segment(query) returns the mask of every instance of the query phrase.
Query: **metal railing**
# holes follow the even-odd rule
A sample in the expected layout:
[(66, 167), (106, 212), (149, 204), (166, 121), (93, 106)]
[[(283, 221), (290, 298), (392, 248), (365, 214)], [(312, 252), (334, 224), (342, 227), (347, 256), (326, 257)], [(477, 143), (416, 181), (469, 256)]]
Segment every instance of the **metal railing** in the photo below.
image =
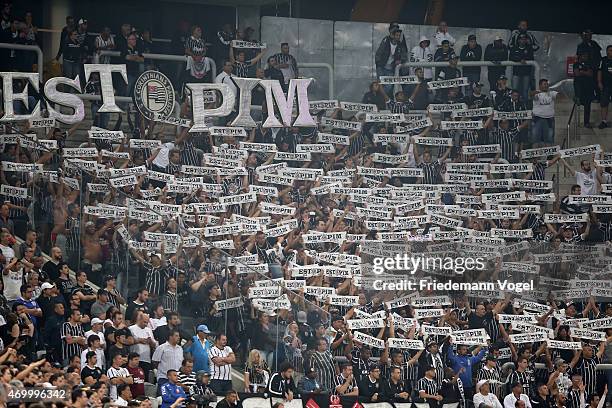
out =
[[(328, 93), (329, 99), (333, 99), (335, 91), (334, 86), (334, 69), (330, 64), (324, 63), (298, 63), (298, 68), (323, 68), (327, 70), (329, 75)], [(145, 59), (169, 61), (182, 62), (187, 62), (187, 56), (164, 54), (148, 54), (146, 53), (142, 55)], [(99, 63), (99, 56), (120, 56), (120, 51), (102, 51), (94, 55), (94, 63)], [(212, 65), (213, 79), (216, 77), (217, 71), (214, 60), (210, 59)]]
[[(187, 62), (187, 56), (183, 55), (160, 54), (148, 53), (142, 53), (143, 57), (147, 59), (160, 61)], [(122, 54), (118, 51), (102, 51), (94, 53), (94, 63), (99, 63), (100, 56), (113, 56), (117, 57)], [(211, 68), (213, 79), (216, 75), (217, 69), (215, 61), (211, 58), (209, 58), (211, 64)]]
[[(540, 77), (540, 66), (538, 62), (534, 61), (527, 61), (523, 64), (518, 62), (508, 61), (502, 61), (498, 63), (495, 63), (491, 61), (459, 61), (456, 66), (473, 67), (480, 67), (484, 66), (488, 67), (513, 66), (522, 66), (529, 65), (534, 67), (534, 75), (537, 83)], [(426, 67), (428, 68), (433, 67), (445, 67), (449, 66), (449, 62), (407, 62), (397, 65), (395, 69), (395, 75), (399, 76), (401, 67)]]
[(298, 68), (323, 68), (327, 69), (329, 75), (328, 94), (328, 99), (334, 99), (335, 92), (334, 81), (334, 71), (333, 67), (329, 64), (325, 63), (307, 63), (303, 62), (298, 64)]
[(8, 43), (0, 43), (0, 49), (7, 49), (36, 52), (37, 56), (37, 67), (39, 75), (40, 80), (42, 81), (43, 75), (43, 53), (41, 49), (36, 45), (28, 45)]

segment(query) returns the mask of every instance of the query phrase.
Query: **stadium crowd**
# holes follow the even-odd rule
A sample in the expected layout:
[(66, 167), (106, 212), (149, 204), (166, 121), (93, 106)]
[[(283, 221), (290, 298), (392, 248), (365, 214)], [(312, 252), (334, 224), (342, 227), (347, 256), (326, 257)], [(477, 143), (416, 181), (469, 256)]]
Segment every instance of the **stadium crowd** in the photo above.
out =
[[(488, 68), (489, 93), (483, 91), (479, 67), (459, 69), (456, 61), (481, 61), (484, 52), (474, 36), (457, 45), (444, 22), (432, 40), (424, 38), (410, 51), (398, 25), (392, 23), (375, 56), (377, 75), (393, 77), (396, 65), (411, 61), (448, 61), (448, 67), (413, 69), (414, 82), (406, 85), (372, 82), (360, 105), (312, 109), (318, 127), (253, 128), (228, 130), (236, 114), (212, 120), (221, 131), (189, 132), (189, 128), (150, 120), (131, 108), (127, 128), (120, 117), (109, 133), (110, 113), (100, 113), (93, 102), (91, 137), (76, 149), (65, 146), (84, 126), (36, 128), (30, 122), (3, 124), (0, 223), (2, 277), (0, 289), (0, 396), (10, 407), (26, 405), (14, 393), (25, 386), (65, 391), (65, 399), (55, 407), (152, 406), (151, 396), (159, 396), (162, 407), (236, 407), (250, 394), (277, 398), (275, 407), (323, 395), (337, 395), (353, 402), (415, 403), (417, 407), (536, 408), (602, 408), (612, 373), (595, 368), (602, 362), (612, 363), (612, 295), (610, 266), (612, 157), (603, 145), (564, 150), (554, 144), (555, 92), (543, 78), (535, 85), (531, 65), (512, 67), (512, 89), (503, 66)], [(232, 84), (234, 76), (279, 79), (285, 91), (300, 71), (286, 43), (260, 67), (265, 51), (260, 47), (234, 49), (232, 40), (255, 42), (252, 28), (239, 33), (226, 23), (209, 44), (198, 26), (185, 26), (173, 45), (189, 62), (169, 74), (179, 92), (180, 118), (192, 120), (190, 97), (181, 84), (204, 81)], [(440, 270), (419, 270), (413, 279), (450, 278), (458, 282), (535, 279), (537, 289), (523, 294), (478, 290), (444, 292), (374, 291), (370, 266), (374, 256), (422, 252), (484, 256), (486, 270), (461, 274)], [(121, 57), (100, 56), (100, 63), (126, 63), (128, 86), (116, 84), (118, 94), (130, 94), (141, 71), (160, 68), (142, 55), (154, 50), (150, 31), (136, 32), (126, 23), (114, 37), (107, 27), (99, 36), (88, 36), (86, 19), (67, 18), (57, 58), (63, 57), (63, 74), (74, 79), (100, 50), (120, 50)], [(612, 45), (604, 57), (586, 29), (577, 50), (576, 85), (581, 104), (600, 98), (603, 130), (607, 125), (605, 113), (612, 90)], [(528, 62), (540, 48), (523, 20), (506, 46), (500, 37), (485, 48), (484, 60)], [(11, 41), (37, 41), (31, 20), (14, 19), (6, 5), (2, 9), (2, 34)], [(555, 195), (547, 169), (559, 161), (577, 181), (563, 199)], [(254, 116), (268, 116), (263, 89), (253, 90)], [(429, 83), (467, 77), (467, 86), (430, 89)], [(32, 70), (22, 59), (3, 59), (3, 70)], [(238, 369), (245, 389), (234, 390), (232, 369)], [(95, 77), (85, 85), (89, 93), (101, 93)], [(211, 58), (221, 70), (213, 80)], [(127, 185), (113, 182), (134, 175)]]

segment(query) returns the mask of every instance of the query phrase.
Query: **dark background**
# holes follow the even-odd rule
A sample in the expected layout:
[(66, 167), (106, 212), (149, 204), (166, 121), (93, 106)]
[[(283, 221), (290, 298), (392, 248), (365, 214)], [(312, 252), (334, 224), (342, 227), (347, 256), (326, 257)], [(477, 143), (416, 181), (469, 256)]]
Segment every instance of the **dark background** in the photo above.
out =
[[(612, 34), (612, 0), (556, 1), (544, 0), (447, 0), (444, 11), (444, 19), (448, 21), (450, 27), (458, 26), (513, 29), (519, 19), (527, 18), (531, 30), (577, 33), (589, 27), (596, 33)], [(122, 22), (130, 22), (139, 29), (152, 28), (154, 37), (170, 38), (174, 32), (178, 21), (182, 19), (202, 25), (209, 39), (225, 22), (235, 24), (235, 11), (234, 7), (197, 4), (198, 0), (183, 3), (179, 0), (165, 1), (158, 0), (73, 0), (74, 16), (88, 18), (90, 31), (99, 31), (105, 24), (117, 33)], [(292, 0), (292, 17), (349, 21), (356, 0)], [(33, 11), (35, 24), (44, 28), (42, 13), (53, 0), (13, 0), (13, 15), (22, 17), (25, 11)], [(399, 23), (423, 24), (428, 0), (407, 0), (398, 18)], [(288, 3), (273, 3), (261, 8), (261, 16), (290, 16)]]

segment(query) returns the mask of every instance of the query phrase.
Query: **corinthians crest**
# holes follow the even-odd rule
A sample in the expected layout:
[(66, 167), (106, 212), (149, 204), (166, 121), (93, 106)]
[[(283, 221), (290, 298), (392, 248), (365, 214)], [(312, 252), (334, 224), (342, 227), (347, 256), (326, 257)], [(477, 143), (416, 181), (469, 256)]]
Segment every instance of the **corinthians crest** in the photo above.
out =
[(150, 120), (154, 120), (157, 115), (165, 117), (169, 117), (173, 109), (175, 100), (174, 89), (171, 82), (165, 75), (160, 72), (154, 71), (146, 71), (140, 75), (135, 84), (133, 98), (136, 106), (143, 116)]

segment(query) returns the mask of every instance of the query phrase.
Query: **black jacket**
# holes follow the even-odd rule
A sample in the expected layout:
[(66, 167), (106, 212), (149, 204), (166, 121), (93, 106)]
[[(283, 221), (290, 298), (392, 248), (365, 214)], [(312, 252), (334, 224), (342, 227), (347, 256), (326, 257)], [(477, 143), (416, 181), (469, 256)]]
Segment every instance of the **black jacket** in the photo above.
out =
[(267, 388), (267, 392), (271, 394), (272, 397), (281, 398), (286, 398), (289, 390), (295, 395), (297, 395), (297, 390), (292, 376), (290, 379), (284, 379), (280, 373), (274, 373), (270, 379)]
[[(482, 48), (478, 43), (473, 50), (467, 44), (462, 47), (460, 54), (460, 61), (482, 61)], [(476, 73), (480, 73), (480, 67), (469, 67), (465, 66), (467, 67), (463, 67), (463, 74)]]
[[(528, 46), (524, 47), (518, 46), (511, 48), (509, 57), (510, 61), (519, 62), (523, 60), (528, 61), (534, 60), (534, 53), (532, 48)], [(533, 69), (533, 67), (529, 65), (525, 65), (523, 66), (513, 66), (513, 75), (523, 76), (526, 75), (530, 75)]]
[[(495, 61), (499, 62), (503, 61), (507, 61), (509, 56), (509, 50), (507, 46), (503, 44), (501, 47), (495, 47), (493, 43), (488, 45), (485, 50), (484, 59), (486, 61)], [(506, 67), (502, 66), (489, 66), (488, 71), (489, 77), (493, 77), (496, 79), (506, 71)]]
[[(389, 36), (386, 36), (381, 42), (376, 52), (375, 57), (375, 64), (377, 68), (383, 68), (386, 64), (390, 55), (391, 51), (391, 40)], [(397, 46), (395, 50), (392, 66), (395, 67), (396, 61), (400, 61), (400, 63), (406, 62), (408, 58), (408, 52), (406, 47), (403, 42), (398, 42)]]

